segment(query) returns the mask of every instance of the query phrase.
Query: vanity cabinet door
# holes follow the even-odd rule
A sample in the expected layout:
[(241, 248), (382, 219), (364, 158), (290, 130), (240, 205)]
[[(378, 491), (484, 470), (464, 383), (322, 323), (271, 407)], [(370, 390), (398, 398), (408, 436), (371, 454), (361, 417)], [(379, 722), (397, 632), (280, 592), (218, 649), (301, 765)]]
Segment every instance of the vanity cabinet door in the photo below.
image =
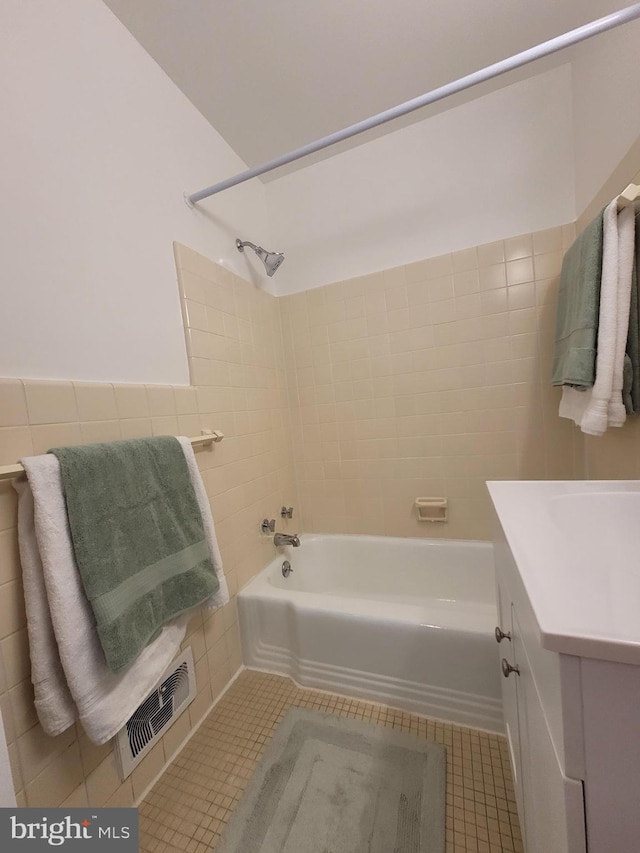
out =
[[(525, 816), (525, 807), (521, 779), (521, 762), (518, 705), (518, 677), (513, 673), (507, 678), (501, 676), (502, 699), (505, 729), (509, 750), (511, 767), (521, 830), (524, 836)], [(499, 583), (497, 589), (498, 626), (502, 632), (513, 635), (512, 610), (510, 598), (504, 585)], [(505, 637), (498, 645), (497, 665), (501, 667), (501, 662), (504, 657), (511, 665), (517, 665), (514, 653), (513, 641)]]
[(586, 853), (583, 782), (567, 778), (563, 773), (558, 760), (522, 638), (516, 610), (512, 610), (512, 640), (519, 673), (513, 673), (504, 681), (517, 680), (518, 725), (521, 766), (520, 785), (524, 802), (524, 813), (520, 814), (522, 835), (526, 853)]

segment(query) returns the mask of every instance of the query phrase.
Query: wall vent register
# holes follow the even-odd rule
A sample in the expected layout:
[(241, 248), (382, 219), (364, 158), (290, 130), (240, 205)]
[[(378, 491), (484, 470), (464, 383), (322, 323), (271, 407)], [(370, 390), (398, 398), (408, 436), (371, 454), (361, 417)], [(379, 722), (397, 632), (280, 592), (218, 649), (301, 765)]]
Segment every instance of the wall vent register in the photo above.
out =
[(165, 671), (157, 686), (137, 708), (115, 738), (116, 748), (122, 780), (126, 779), (135, 767), (188, 706), (195, 697), (196, 693), (195, 671), (191, 646), (178, 655)]

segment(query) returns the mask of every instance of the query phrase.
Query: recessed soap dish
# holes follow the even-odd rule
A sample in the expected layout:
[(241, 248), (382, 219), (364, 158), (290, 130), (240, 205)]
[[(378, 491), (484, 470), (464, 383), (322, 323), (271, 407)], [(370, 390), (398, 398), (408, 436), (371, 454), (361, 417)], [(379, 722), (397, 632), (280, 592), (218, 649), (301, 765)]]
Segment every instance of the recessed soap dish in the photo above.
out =
[(416, 510), (416, 514), (419, 521), (444, 522), (448, 520), (448, 502), (447, 498), (441, 497), (419, 497), (415, 499), (414, 506)]

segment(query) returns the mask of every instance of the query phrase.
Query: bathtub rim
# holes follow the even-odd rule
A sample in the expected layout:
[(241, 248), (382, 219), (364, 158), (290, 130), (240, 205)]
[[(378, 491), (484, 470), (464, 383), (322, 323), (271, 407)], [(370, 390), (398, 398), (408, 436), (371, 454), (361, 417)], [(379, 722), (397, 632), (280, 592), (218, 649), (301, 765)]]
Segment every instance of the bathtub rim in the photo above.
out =
[[(492, 540), (468, 539), (460, 539), (440, 537), (416, 536), (411, 537), (393, 536), (388, 536), (384, 534), (336, 533), (324, 533), (316, 531), (304, 532), (297, 533), (301, 540), (301, 546), (308, 540), (320, 539), (335, 540), (339, 539), (360, 540), (376, 540), (388, 543), (403, 544), (414, 544), (419, 543), (423, 546), (437, 545), (461, 546), (463, 550), (476, 546), (482, 546), (483, 550), (493, 550), (493, 544)], [(292, 546), (282, 546), (279, 550), (295, 552)]]
[[(279, 553), (238, 591), (238, 598), (244, 600), (257, 599), (286, 600), (294, 607), (302, 612), (313, 612), (328, 611), (352, 615), (356, 618), (374, 617), (383, 622), (397, 622), (400, 616), (415, 626), (457, 630), (468, 633), (492, 633), (497, 623), (497, 604), (495, 599), (486, 600), (427, 598), (423, 603), (415, 605), (391, 600), (367, 598), (287, 588), (283, 585), (277, 586), (269, 582), (270, 575), (279, 571), (281, 561), (295, 557), (293, 546), (284, 546)], [(477, 545), (487, 546), (486, 550), (493, 552), (493, 543), (482, 540), (454, 540), (393, 537), (353, 534), (334, 534), (313, 533), (300, 535), (314, 540), (365, 539), (419, 543), (424, 547), (426, 543), (449, 544), (455, 547), (461, 544), (470, 550)], [(446, 624), (434, 624), (434, 618), (440, 614)], [(493, 561), (490, 567), (493, 591), (495, 588)]]

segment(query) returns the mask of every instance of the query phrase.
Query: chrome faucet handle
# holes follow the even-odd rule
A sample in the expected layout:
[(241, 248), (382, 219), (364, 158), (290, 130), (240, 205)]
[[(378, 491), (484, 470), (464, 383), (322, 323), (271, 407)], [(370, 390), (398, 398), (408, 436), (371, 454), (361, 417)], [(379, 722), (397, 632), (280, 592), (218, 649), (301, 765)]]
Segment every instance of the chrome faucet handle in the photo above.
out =
[(275, 530), (275, 519), (268, 520), (266, 518), (261, 521), (261, 531), (264, 533), (269, 533), (269, 532), (273, 533)]
[(283, 519), (286, 518), (292, 519), (293, 515), (293, 507), (288, 508), (282, 505), (281, 509), (280, 514)]

